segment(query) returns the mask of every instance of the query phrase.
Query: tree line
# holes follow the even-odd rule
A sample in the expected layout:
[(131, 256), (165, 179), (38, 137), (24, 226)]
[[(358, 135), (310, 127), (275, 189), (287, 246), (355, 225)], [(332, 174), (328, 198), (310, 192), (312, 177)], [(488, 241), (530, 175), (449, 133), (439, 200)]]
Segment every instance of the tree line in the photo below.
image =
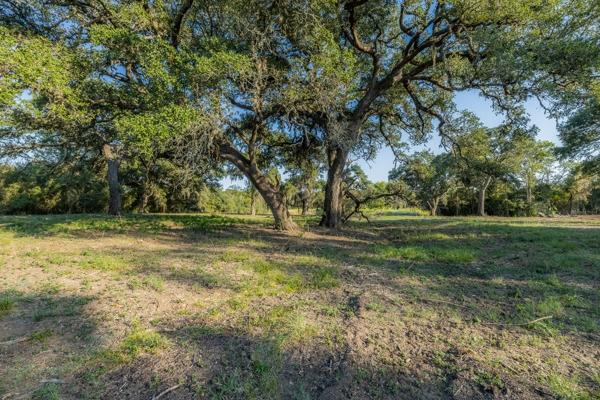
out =
[[(224, 0), (139, 1), (129, 0), (0, 0), (0, 155), (9, 160), (2, 168), (4, 207), (10, 210), (92, 211), (108, 200), (108, 213), (119, 214), (124, 210), (193, 210), (213, 201), (210, 197), (227, 192), (215, 190), (216, 181), (225, 174), (242, 177), (249, 182), (248, 199), (257, 207), (257, 196), (274, 217), (276, 228), (292, 230), (296, 227), (288, 208), (298, 202), (305, 211), (318, 201), (323, 225), (334, 229), (375, 201), (402, 201), (428, 207), (434, 215), (437, 211), (465, 213), (476, 194), (477, 214), (535, 214), (542, 198), (557, 211), (565, 211), (560, 199), (566, 195), (571, 209), (594, 210), (599, 139), (600, 49), (598, 30), (599, 3), (580, 0), (536, 1), (509, 0), (403, 1), (369, 0)], [(505, 124), (494, 128), (484, 127), (471, 115), (459, 112), (452, 101), (456, 91), (475, 90), (505, 116)], [(522, 107), (530, 97), (538, 100), (550, 115), (560, 120), (561, 149), (536, 140)], [(365, 182), (354, 162), (374, 158), (382, 147), (390, 148), (398, 161), (388, 183), (381, 185)], [(441, 138), (444, 154), (406, 154), (406, 144), (425, 143), (434, 133)], [(556, 156), (563, 160), (564, 177), (543, 177)]]
[[(352, 218), (368, 218), (369, 214), (378, 210), (391, 210), (410, 207), (421, 208), (434, 215), (552, 216), (558, 214), (600, 214), (600, 176), (586, 169), (584, 164), (571, 162), (557, 163), (557, 148), (550, 142), (526, 138), (503, 150), (502, 159), (486, 159), (486, 152), (492, 153), (494, 148), (479, 145), (478, 150), (484, 152), (467, 154), (474, 159), (468, 161), (450, 152), (435, 154), (428, 150), (404, 155), (390, 172), (388, 182), (371, 182), (363, 170), (356, 164), (352, 164), (344, 171), (343, 188), (342, 221)], [(90, 164), (72, 165), (65, 163), (55, 164), (45, 156), (18, 166), (4, 165), (0, 170), (0, 212), (12, 214), (81, 213), (106, 212), (109, 196), (106, 180), (106, 167), (101, 163), (95, 168)], [(216, 176), (204, 176), (182, 181), (180, 170), (174, 165), (164, 162), (154, 165), (152, 179), (140, 175), (139, 165), (121, 159), (120, 169), (122, 177), (119, 184), (122, 210), (126, 212), (209, 212), (258, 215), (269, 213), (269, 209), (252, 184), (238, 181), (227, 189), (222, 188)], [(312, 176), (292, 175), (282, 180), (285, 207), (302, 216), (322, 213), (326, 182), (320, 174), (314, 172)], [(473, 169), (468, 162), (493, 163), (485, 169)], [(481, 139), (488, 140), (487, 134), (481, 131), (471, 133)]]

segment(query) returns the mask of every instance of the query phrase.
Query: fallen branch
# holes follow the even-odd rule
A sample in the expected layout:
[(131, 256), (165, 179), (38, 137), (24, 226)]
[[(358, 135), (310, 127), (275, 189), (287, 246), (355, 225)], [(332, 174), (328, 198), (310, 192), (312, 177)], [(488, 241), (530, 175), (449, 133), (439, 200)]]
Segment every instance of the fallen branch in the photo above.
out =
[(355, 205), (353, 210), (347, 215), (342, 218), (344, 222), (348, 221), (354, 214), (359, 214), (363, 218), (369, 223), (371, 222), (365, 213), (360, 209), (365, 203), (387, 197), (401, 196), (404, 192), (401, 190), (390, 192), (368, 195), (361, 199), (356, 195), (349, 190), (345, 190), (344, 195), (348, 198), (353, 201)]
[(184, 385), (182, 384), (178, 384), (176, 385), (171, 387), (165, 390), (152, 398), (152, 400), (156, 400), (167, 394), (172, 391), (173, 391), (182, 386)]
[(482, 323), (485, 325), (506, 326), (525, 326), (530, 325), (534, 323), (553, 318), (553, 316), (544, 316), (524, 323), (514, 324), (494, 323)]

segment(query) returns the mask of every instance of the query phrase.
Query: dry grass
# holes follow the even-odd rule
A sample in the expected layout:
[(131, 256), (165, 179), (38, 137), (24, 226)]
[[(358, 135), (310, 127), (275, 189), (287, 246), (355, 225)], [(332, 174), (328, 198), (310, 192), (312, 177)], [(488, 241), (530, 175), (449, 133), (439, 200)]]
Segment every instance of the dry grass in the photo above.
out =
[(321, 399), (404, 398), (408, 399), (537, 398), (591, 399), (600, 397), (600, 219), (594, 217), (540, 219), (460, 218), (427, 218), (385, 213), (372, 224), (355, 223), (337, 235), (304, 222), (308, 230), (291, 236), (268, 229), (268, 219), (197, 215), (133, 216), (115, 220), (100, 216), (0, 217), (0, 379), (0, 398), (74, 399), (113, 398), (147, 399), (177, 385), (164, 399)]

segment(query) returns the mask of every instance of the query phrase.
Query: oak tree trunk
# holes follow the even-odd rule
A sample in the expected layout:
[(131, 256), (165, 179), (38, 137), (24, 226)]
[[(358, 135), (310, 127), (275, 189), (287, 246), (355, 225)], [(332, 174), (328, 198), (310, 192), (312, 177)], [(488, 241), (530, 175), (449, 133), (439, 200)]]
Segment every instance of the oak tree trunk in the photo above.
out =
[(303, 216), (307, 215), (308, 211), (308, 200), (307, 198), (303, 196), (301, 200), (301, 204), (302, 206), (301, 211), (301, 215)]
[(324, 210), (324, 214), (319, 225), (339, 230), (343, 221), (343, 197), (342, 193), (343, 173), (346, 166), (348, 151), (338, 147), (329, 151), (329, 166), (325, 191)]
[(108, 213), (111, 215), (121, 215), (121, 194), (120, 185), (118, 177), (118, 171), (119, 163), (115, 155), (114, 155), (112, 147), (108, 144), (104, 144), (102, 149), (104, 157), (107, 161), (107, 178), (109, 190), (109, 202)]
[(455, 215), (458, 216), (460, 212), (460, 199), (457, 191), (456, 198), (456, 206)]
[(488, 177), (483, 183), (479, 191), (478, 196), (478, 215), (481, 216), (485, 216), (485, 206), (486, 192), (488, 187), (491, 182), (491, 178)]
[(575, 215), (574, 204), (574, 197), (572, 193), (570, 193), (569, 198), (569, 214), (571, 215)]
[(435, 216), (437, 215), (437, 211), (439, 200), (438, 198), (433, 198), (428, 204), (430, 208), (430, 214), (431, 216)]
[(526, 200), (528, 205), (531, 206), (533, 202), (533, 198), (532, 189), (530, 185), (528, 184), (526, 188)]
[(145, 213), (146, 213), (149, 196), (145, 187), (144, 187), (142, 196), (142, 200), (140, 204), (140, 213), (144, 214)]
[(275, 228), (282, 230), (295, 230), (299, 227), (293, 222), (285, 203), (285, 199), (279, 188), (271, 183), (268, 179), (260, 170), (255, 163), (251, 161), (241, 153), (231, 146), (227, 144), (220, 145), (220, 153), (222, 158), (231, 162), (247, 177), (256, 189), (270, 209), (275, 221)]

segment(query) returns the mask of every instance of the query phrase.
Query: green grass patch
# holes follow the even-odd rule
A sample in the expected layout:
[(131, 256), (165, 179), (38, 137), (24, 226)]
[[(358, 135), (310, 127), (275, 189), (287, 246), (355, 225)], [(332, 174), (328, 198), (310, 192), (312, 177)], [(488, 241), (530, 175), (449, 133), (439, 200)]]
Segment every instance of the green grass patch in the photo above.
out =
[(57, 384), (50, 383), (46, 383), (39, 388), (34, 391), (32, 395), (32, 400), (60, 400), (60, 396), (59, 387)]
[(498, 390), (503, 391), (506, 386), (504, 382), (501, 377), (497, 374), (489, 371), (482, 370), (475, 373), (474, 380), (483, 390), (490, 392), (494, 392)]
[(165, 280), (161, 276), (155, 275), (151, 275), (140, 278), (135, 277), (131, 278), (127, 284), (130, 289), (134, 289), (149, 288), (154, 290), (160, 293), (164, 288)]
[(591, 393), (581, 388), (580, 385), (579, 380), (573, 377), (567, 377), (556, 373), (552, 373), (546, 377), (546, 383), (550, 389), (559, 399), (570, 400), (591, 400), (598, 397), (592, 397)]
[(80, 265), (84, 268), (87, 268), (110, 272), (122, 272), (130, 267), (130, 263), (126, 261), (123, 257), (91, 251), (82, 252), (83, 260)]
[(40, 342), (44, 342), (54, 334), (52, 330), (48, 329), (38, 331), (34, 332), (30, 335), (30, 339), (33, 341)]
[(0, 318), (1, 318), (10, 314), (15, 307), (16, 303), (15, 300), (9, 297), (3, 297), (0, 297)]
[(339, 286), (339, 282), (335, 268), (320, 267), (322, 268), (316, 268), (312, 270), (308, 284), (309, 288), (320, 289), (326, 289), (333, 288)]
[(438, 246), (404, 246), (398, 247), (394, 246), (376, 245), (373, 252), (379, 257), (385, 259), (400, 259), (408, 261), (419, 262), (435, 261), (443, 263), (469, 263), (475, 261), (475, 251), (465, 248), (450, 248)]
[(476, 260), (475, 253), (473, 250), (464, 248), (456, 248), (452, 249), (444, 248), (430, 248), (430, 253), (435, 260), (439, 262), (454, 264), (459, 264), (470, 263)]
[(142, 352), (153, 353), (167, 344), (167, 339), (155, 331), (143, 329), (136, 325), (135, 324), (133, 329), (124, 339), (120, 346), (120, 351), (128, 356), (135, 357)]

